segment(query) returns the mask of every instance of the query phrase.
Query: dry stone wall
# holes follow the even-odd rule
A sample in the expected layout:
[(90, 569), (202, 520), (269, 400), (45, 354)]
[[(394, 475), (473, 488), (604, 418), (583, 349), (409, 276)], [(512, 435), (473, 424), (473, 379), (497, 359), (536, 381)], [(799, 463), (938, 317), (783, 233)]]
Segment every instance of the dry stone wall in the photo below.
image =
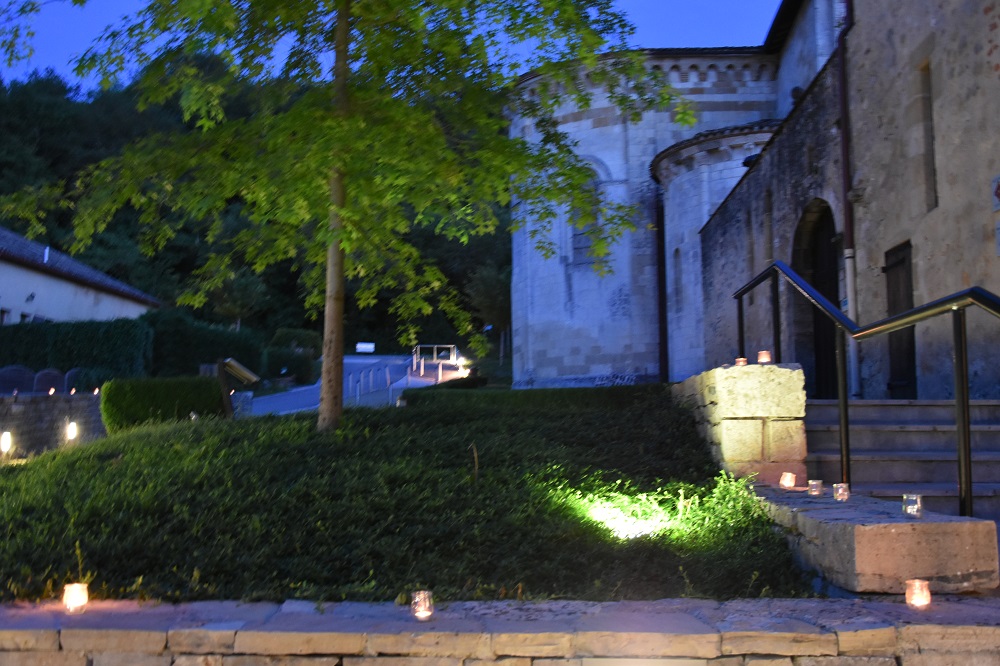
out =
[[(99, 396), (87, 393), (74, 395), (58, 394), (0, 396), (0, 431), (11, 432), (14, 448), (8, 455), (13, 458), (21, 458), (48, 450), (85, 442), (104, 437), (106, 432), (101, 419)], [(66, 427), (71, 421), (78, 425), (78, 438), (74, 441), (67, 441)]]

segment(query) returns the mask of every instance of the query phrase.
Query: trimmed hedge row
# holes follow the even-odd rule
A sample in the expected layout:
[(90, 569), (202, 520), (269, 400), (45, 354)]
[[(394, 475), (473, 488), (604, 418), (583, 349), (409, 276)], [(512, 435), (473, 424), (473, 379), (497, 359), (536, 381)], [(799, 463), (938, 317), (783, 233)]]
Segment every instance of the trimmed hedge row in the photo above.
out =
[(155, 422), (182, 421), (191, 418), (192, 412), (198, 416), (221, 416), (225, 414), (222, 395), (218, 381), (209, 377), (176, 377), (162, 378), (113, 379), (102, 386), (100, 408), (103, 421), (108, 433), (119, 432), (140, 424)]
[(223, 358), (232, 357), (255, 372), (260, 369), (262, 345), (257, 336), (247, 331), (235, 331), (195, 321), (191, 316), (180, 310), (173, 309), (149, 312), (141, 318), (153, 328), (152, 359), (147, 371), (149, 375), (162, 377), (198, 375), (200, 363), (212, 363)]
[(58, 368), (64, 371), (77, 367), (99, 369), (115, 376), (130, 377), (145, 374), (153, 350), (153, 332), (148, 324), (140, 320), (117, 319), (108, 321), (67, 322), (63, 323), (49, 322), (27, 323), (0, 327), (0, 366), (19, 364), (38, 370), (45, 368)]

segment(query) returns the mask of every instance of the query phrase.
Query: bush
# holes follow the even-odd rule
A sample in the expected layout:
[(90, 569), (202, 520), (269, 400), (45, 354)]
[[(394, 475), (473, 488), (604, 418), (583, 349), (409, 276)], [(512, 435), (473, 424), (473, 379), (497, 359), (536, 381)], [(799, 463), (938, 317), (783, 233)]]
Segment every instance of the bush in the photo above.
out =
[(319, 358), (322, 347), (322, 337), (320, 333), (304, 329), (290, 328), (279, 328), (275, 333), (270, 343), (270, 347), (299, 351), (309, 355), (311, 360)]
[(302, 384), (311, 384), (315, 382), (317, 376), (314, 371), (314, 363), (312, 358), (309, 354), (282, 347), (268, 347), (265, 351), (265, 378), (271, 379), (284, 376), (294, 376), (296, 382)]
[(256, 336), (248, 331), (234, 331), (196, 321), (184, 311), (177, 309), (170, 309), (148, 313), (142, 317), (153, 329), (152, 361), (149, 370), (150, 375), (161, 377), (186, 376), (197, 375), (201, 364), (214, 363), (221, 359), (232, 357), (255, 372), (260, 368), (261, 346)]
[(29, 323), (0, 327), (0, 365), (23, 365), (36, 370), (44, 368), (57, 368), (65, 372), (75, 367), (100, 368), (120, 378), (145, 375), (152, 356), (153, 330), (143, 320), (117, 319), (106, 321)]
[(108, 382), (102, 387), (100, 407), (103, 422), (109, 433), (118, 432), (145, 423), (175, 421), (189, 419), (192, 412), (202, 416), (225, 415), (220, 385), (216, 379), (205, 377), (178, 377), (168, 378), (117, 379)]

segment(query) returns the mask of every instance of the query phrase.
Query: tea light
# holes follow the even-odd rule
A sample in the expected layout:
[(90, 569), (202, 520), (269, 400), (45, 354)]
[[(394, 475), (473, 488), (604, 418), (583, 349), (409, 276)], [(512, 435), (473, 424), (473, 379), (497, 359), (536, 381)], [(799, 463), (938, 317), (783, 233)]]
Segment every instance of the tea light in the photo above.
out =
[(833, 489), (834, 499), (839, 502), (846, 502), (850, 496), (850, 488), (848, 483), (837, 483), (833, 485)]
[(739, 357), (735, 359), (735, 365), (738, 366), (746, 366), (747, 364), (747, 358), (743, 357)]
[(910, 518), (922, 518), (922, 497), (918, 494), (903, 494), (902, 499), (902, 509), (904, 514)]
[(786, 489), (790, 489), (794, 487), (796, 482), (796, 474), (789, 472), (783, 472), (780, 477), (779, 484), (780, 487)]
[(6, 454), (9, 453), (12, 447), (12, 437), (10, 431), (4, 431), (0, 436), (0, 453)]
[(768, 364), (772, 362), (771, 353), (769, 350), (762, 350), (758, 351), (757, 362), (759, 364)]
[(63, 603), (68, 614), (78, 614), (84, 611), (89, 600), (88, 587), (87, 583), (65, 584), (63, 598)]
[(808, 480), (808, 495), (814, 496), (818, 496), (822, 495), (823, 491), (823, 480), (816, 480)]
[(921, 579), (908, 579), (906, 582), (906, 590), (905, 597), (907, 605), (913, 608), (919, 609), (928, 606), (931, 601), (931, 594), (928, 581)]
[(423, 621), (429, 620), (434, 611), (433, 600), (433, 596), (431, 590), (419, 590), (412, 593), (411, 611), (418, 621)]

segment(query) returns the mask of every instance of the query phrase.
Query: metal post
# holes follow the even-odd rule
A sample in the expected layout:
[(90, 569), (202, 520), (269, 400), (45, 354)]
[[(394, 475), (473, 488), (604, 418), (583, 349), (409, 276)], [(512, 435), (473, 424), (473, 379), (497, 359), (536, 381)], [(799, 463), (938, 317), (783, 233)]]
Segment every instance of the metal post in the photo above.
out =
[(781, 337), (781, 322), (779, 284), (779, 275), (777, 271), (772, 269), (771, 278), (771, 300), (774, 359), (774, 363), (782, 363)]
[(959, 509), (961, 516), (973, 516), (973, 510), (969, 390), (966, 320), (964, 308), (954, 308), (953, 313), (953, 351), (955, 394), (956, 426), (957, 445), (958, 449)]
[(841, 479), (843, 483), (851, 484), (850, 446), (849, 429), (848, 400), (847, 365), (846, 335), (844, 331), (838, 327), (836, 331), (835, 345), (836, 368), (838, 397)]
[(744, 315), (743, 296), (739, 296), (737, 300), (738, 336), (738, 357), (742, 358), (746, 357), (745, 348)]

